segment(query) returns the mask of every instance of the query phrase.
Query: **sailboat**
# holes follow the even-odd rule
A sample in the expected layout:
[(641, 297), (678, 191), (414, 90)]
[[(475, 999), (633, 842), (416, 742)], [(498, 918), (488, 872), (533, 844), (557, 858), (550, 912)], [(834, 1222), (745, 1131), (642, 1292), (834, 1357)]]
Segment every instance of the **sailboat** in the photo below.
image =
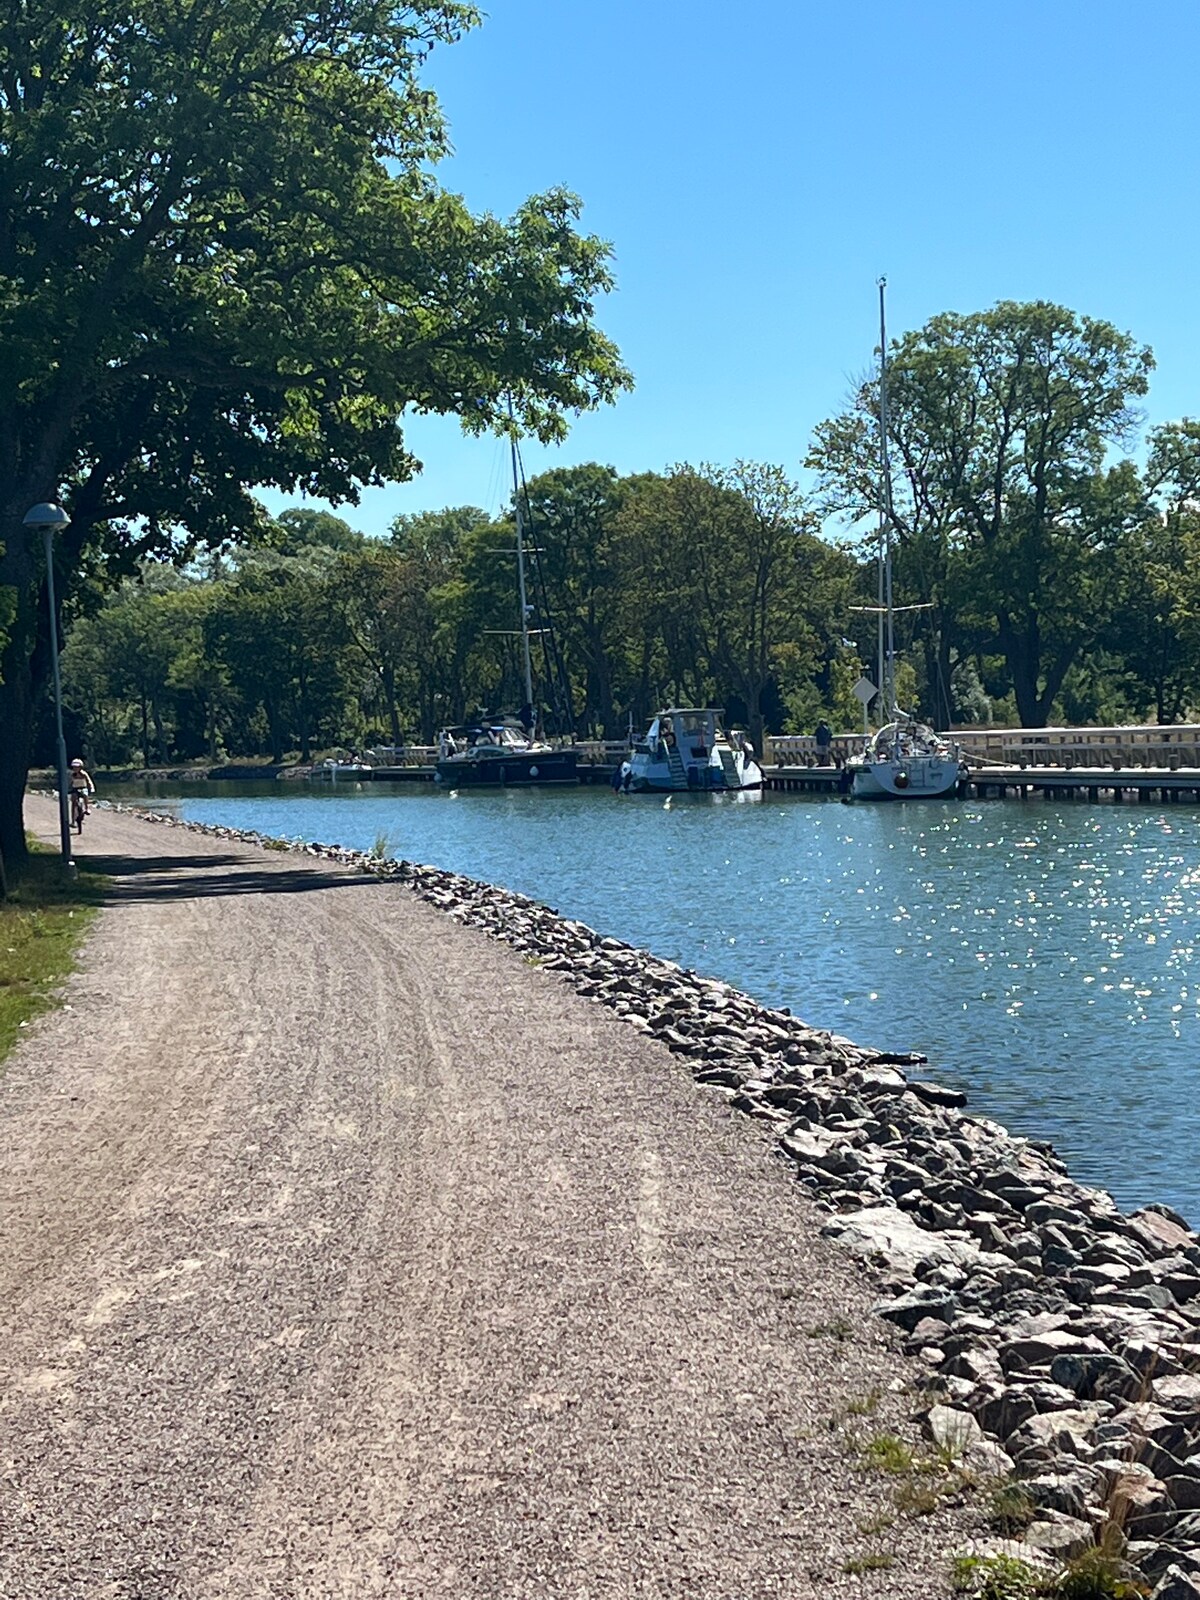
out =
[(545, 629), (532, 629), (529, 622), (534, 609), (528, 598), (525, 533), (521, 478), (515, 433), (510, 438), (516, 527), (516, 547), (520, 625), (520, 632), (525, 703), (519, 718), (482, 716), (471, 723), (439, 731), (435, 780), (452, 788), (538, 786), (578, 783), (577, 752), (570, 747), (554, 746), (537, 736), (533, 683), (531, 638)]
[(880, 397), (878, 410), (881, 482), (880, 513), (880, 606), (868, 609), (880, 616), (880, 693), (885, 715), (884, 723), (867, 741), (864, 751), (845, 763), (852, 797), (861, 799), (946, 798), (956, 795), (968, 771), (957, 744), (901, 711), (896, 703), (894, 618), (897, 610), (921, 609), (925, 607), (895, 607), (893, 598), (892, 571), (893, 506), (888, 441), (887, 389), (886, 278), (879, 279), (880, 348)]

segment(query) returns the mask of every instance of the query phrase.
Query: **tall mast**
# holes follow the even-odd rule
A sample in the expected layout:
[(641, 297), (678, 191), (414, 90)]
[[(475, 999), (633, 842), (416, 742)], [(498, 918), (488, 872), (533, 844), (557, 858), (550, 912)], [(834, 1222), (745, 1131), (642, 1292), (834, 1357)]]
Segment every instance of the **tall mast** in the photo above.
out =
[[(884, 694), (886, 715), (889, 721), (895, 716), (894, 620), (892, 584), (892, 495), (888, 441), (887, 378), (887, 347), (885, 307), (886, 277), (878, 279), (880, 318), (880, 373), (879, 432), (882, 491), (880, 512), (881, 520), (881, 602), (885, 613), (881, 620), (881, 650), (884, 660), (881, 686)], [(882, 635), (886, 628), (886, 648)]]
[[(527, 599), (524, 541), (524, 528), (515, 427), (510, 433), (511, 458), (516, 528), (516, 548), (517, 558), (523, 669), (526, 705), (533, 711), (533, 693), (529, 617), (530, 610)], [(511, 393), (508, 397), (508, 410), (510, 423), (514, 422)]]

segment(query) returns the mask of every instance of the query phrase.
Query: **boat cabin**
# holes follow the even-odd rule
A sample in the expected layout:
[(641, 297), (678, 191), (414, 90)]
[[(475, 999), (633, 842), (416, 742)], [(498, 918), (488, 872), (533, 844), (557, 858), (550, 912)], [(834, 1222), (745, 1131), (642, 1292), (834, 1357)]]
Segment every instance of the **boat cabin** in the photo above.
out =
[(719, 708), (672, 708), (660, 712), (651, 722), (645, 738), (634, 748), (649, 755), (652, 760), (671, 761), (674, 752), (685, 767), (708, 767), (714, 748), (729, 743), (719, 724), (724, 712)]
[(441, 760), (473, 751), (486, 755), (526, 752), (530, 747), (530, 739), (520, 725), (507, 720), (490, 720), (462, 726), (441, 729), (438, 736), (438, 755)]

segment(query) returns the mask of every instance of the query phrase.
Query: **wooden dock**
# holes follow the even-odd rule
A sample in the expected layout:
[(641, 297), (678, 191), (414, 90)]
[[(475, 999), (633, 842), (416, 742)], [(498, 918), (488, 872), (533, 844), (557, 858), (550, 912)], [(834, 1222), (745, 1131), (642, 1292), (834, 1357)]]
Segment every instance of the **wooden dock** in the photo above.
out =
[[(1200, 725), (1167, 727), (1081, 728), (956, 730), (950, 737), (959, 743), (970, 770), (960, 789), (960, 796), (977, 800), (1051, 797), (1093, 803), (1143, 803), (1200, 805)], [(763, 765), (765, 786), (770, 792), (836, 796), (844, 794), (844, 762), (862, 747), (862, 736), (843, 733), (834, 736), (831, 764), (818, 764), (815, 737), (806, 734), (768, 738)], [(386, 761), (358, 777), (366, 781), (433, 782), (436, 749), (414, 745), (380, 750)], [(628, 752), (626, 741), (579, 740), (574, 746), (582, 786), (608, 785)]]
[(1127, 801), (1162, 804), (1177, 803), (1200, 804), (1200, 768), (1168, 767), (1007, 767), (988, 767), (973, 768), (965, 786), (967, 794), (976, 799), (1041, 796), (1120, 804)]
[[(1053, 767), (1049, 766), (992, 765), (973, 767), (960, 789), (960, 796), (977, 800), (1050, 797), (1098, 803), (1180, 803), (1200, 805), (1200, 767), (1176, 768)], [(843, 793), (841, 767), (784, 764), (764, 767), (765, 786), (770, 792), (836, 795)], [(383, 766), (335, 782), (434, 782), (433, 763), (408, 763), (403, 765)], [(579, 782), (586, 786), (609, 785), (617, 766), (612, 761), (579, 761)]]

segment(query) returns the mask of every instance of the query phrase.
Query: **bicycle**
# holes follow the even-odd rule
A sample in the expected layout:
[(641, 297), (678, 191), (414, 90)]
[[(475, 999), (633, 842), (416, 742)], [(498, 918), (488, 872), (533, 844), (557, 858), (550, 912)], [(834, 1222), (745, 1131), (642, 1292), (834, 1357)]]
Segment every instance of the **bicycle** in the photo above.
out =
[(70, 804), (71, 820), (77, 834), (81, 835), (83, 830), (83, 822), (88, 813), (88, 801), (86, 793), (82, 790), (72, 790), (70, 796)]

